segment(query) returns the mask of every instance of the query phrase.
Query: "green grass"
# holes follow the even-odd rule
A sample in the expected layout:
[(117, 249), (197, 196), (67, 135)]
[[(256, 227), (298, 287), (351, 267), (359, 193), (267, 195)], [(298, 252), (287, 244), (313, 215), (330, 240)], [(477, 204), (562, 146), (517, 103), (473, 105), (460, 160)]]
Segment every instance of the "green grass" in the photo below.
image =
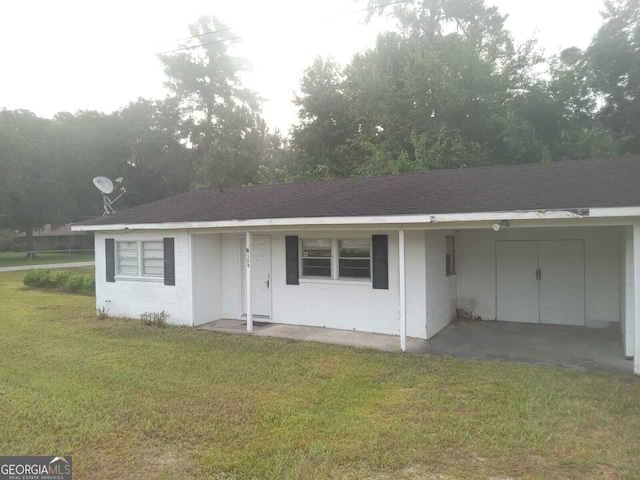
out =
[(639, 478), (640, 472), (640, 382), (632, 376), (592, 372), (588, 373), (519, 364), (459, 360), (433, 356), (415, 356), (277, 339), (212, 333), (185, 328), (145, 328), (139, 320), (96, 320), (92, 297), (27, 289), (21, 285), (23, 272), (0, 273), (0, 451), (4, 455), (72, 455), (77, 478), (344, 479), (570, 478), (577, 479)]
[(4, 252), (0, 254), (0, 267), (22, 266), (54, 264), (59, 263), (81, 262), (94, 261), (94, 253), (76, 253), (69, 255), (69, 252), (53, 253), (36, 253), (36, 255), (33, 259), (29, 259), (24, 252)]

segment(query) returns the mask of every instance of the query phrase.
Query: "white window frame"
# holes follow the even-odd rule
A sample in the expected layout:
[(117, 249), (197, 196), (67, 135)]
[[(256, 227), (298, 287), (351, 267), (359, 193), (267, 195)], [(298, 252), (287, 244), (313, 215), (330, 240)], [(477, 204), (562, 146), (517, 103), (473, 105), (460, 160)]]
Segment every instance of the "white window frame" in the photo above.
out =
[[(451, 277), (456, 275), (456, 258), (455, 235), (446, 235), (445, 238), (445, 271), (446, 277)], [(448, 258), (449, 254), (447, 250), (448, 244), (449, 239), (451, 239), (451, 258), (449, 263)]]
[[(304, 283), (329, 283), (348, 284), (350, 283), (359, 285), (372, 283), (373, 268), (372, 242), (370, 237), (342, 237), (338, 238), (316, 237), (306, 237), (304, 238), (299, 238), (299, 279)], [(339, 244), (340, 240), (360, 240), (367, 241), (369, 246), (369, 277), (339, 277)], [(331, 240), (331, 277), (313, 276), (307, 276), (303, 275), (303, 253), (302, 244), (303, 240)]]
[[(143, 249), (145, 243), (162, 243), (163, 239), (151, 239), (147, 240), (115, 240), (115, 280), (132, 280), (150, 282), (164, 282), (164, 270), (162, 275), (152, 275), (143, 273), (144, 265), (144, 254)], [(137, 243), (137, 254), (136, 258), (137, 262), (137, 274), (124, 274), (119, 272), (119, 243)], [(164, 265), (164, 251), (163, 253), (163, 267)]]

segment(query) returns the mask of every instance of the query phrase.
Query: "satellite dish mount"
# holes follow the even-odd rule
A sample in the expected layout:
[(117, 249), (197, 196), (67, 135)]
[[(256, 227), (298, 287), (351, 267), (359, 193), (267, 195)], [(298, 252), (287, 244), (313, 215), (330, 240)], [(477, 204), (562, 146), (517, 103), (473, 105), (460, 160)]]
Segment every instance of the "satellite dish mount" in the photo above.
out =
[[(102, 176), (98, 176), (93, 179), (94, 185), (102, 192), (103, 206), (103, 216), (114, 214), (116, 211), (113, 205), (116, 201), (122, 197), (126, 192), (125, 188), (121, 184), (124, 178), (120, 177), (115, 180), (118, 188), (114, 187), (114, 183), (109, 178)], [(112, 200), (109, 196), (115, 190), (119, 190), (120, 193)]]

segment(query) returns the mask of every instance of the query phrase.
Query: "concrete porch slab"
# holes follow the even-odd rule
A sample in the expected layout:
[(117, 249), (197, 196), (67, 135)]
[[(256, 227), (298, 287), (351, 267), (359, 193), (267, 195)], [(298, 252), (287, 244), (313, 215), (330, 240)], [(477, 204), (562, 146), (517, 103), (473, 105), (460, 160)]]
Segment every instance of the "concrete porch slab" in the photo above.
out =
[[(400, 352), (400, 338), (396, 336), (326, 328), (272, 323), (262, 327), (254, 327), (253, 335), (286, 338), (297, 340), (336, 344), (364, 348), (369, 348), (392, 352)], [(246, 334), (246, 322), (242, 320), (221, 319), (196, 327), (203, 330), (231, 333)], [(414, 338), (407, 338), (407, 353), (419, 353), (429, 346), (426, 341)]]

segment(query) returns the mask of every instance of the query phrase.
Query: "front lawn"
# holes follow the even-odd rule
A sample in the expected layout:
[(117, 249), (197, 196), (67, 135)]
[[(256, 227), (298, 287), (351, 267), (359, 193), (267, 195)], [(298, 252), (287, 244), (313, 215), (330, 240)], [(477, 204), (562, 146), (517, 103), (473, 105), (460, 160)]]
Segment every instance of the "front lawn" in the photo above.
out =
[(62, 263), (83, 262), (94, 261), (94, 254), (90, 252), (76, 253), (69, 254), (66, 250), (62, 252), (37, 252), (33, 258), (28, 257), (25, 252), (6, 252), (0, 253), (0, 267), (24, 266), (35, 265), (41, 265)]
[(271, 479), (367, 478), (371, 479), (564, 478), (587, 479), (639, 478), (640, 474), (640, 381), (629, 375), (589, 373), (517, 364), (458, 360), (432, 356), (415, 356), (269, 338), (213, 333), (184, 328), (143, 327), (139, 320), (96, 320), (93, 297), (28, 289), (22, 285), (23, 272), (0, 273), (0, 452), (4, 455), (72, 455), (76, 478), (152, 479), (156, 478)]

